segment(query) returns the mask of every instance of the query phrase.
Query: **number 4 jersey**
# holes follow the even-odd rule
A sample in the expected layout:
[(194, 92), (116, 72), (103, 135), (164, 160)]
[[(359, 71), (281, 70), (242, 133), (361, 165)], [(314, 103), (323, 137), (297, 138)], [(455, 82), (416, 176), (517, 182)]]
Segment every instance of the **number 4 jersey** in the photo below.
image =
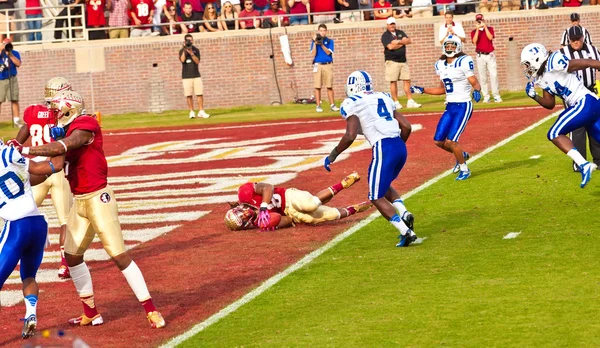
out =
[(471, 101), (471, 95), (472, 87), (468, 79), (469, 77), (474, 76), (474, 64), (472, 58), (469, 56), (465, 55), (454, 59), (452, 63), (447, 63), (446, 60), (438, 60), (435, 64), (435, 71), (444, 85), (446, 92), (446, 101), (449, 102), (459, 103)]
[(400, 131), (399, 125), (394, 116), (395, 106), (390, 94), (382, 92), (364, 92), (347, 97), (341, 105), (340, 112), (344, 120), (353, 115), (359, 118), (362, 133), (372, 146), (382, 139), (400, 137)]
[(31, 137), (32, 146), (40, 146), (52, 142), (49, 132), (49, 128), (48, 124), (49, 118), (49, 110), (47, 106), (42, 104), (35, 104), (27, 107), (24, 111), (23, 120), (27, 126)]
[(563, 99), (568, 107), (573, 107), (576, 103), (587, 95), (593, 95), (590, 91), (585, 88), (583, 84), (578, 78), (576, 73), (568, 73), (569, 59), (563, 54), (559, 52), (554, 52), (549, 57), (547, 61), (544, 74), (536, 82), (537, 85), (552, 95), (557, 96)]

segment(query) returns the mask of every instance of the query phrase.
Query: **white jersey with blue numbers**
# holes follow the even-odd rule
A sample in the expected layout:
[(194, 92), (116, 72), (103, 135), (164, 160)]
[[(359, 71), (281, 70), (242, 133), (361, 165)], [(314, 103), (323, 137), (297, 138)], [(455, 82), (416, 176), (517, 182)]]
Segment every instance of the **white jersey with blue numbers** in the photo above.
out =
[(344, 119), (354, 115), (358, 117), (360, 122), (362, 133), (372, 146), (380, 140), (384, 138), (392, 138), (400, 136), (400, 130), (398, 122), (394, 117), (395, 105), (390, 94), (381, 92), (364, 92), (346, 98), (341, 105), (340, 113)]
[(0, 217), (5, 220), (10, 221), (14, 221), (29, 216), (40, 215), (34, 200), (29, 180), (29, 160), (24, 158), (14, 147), (10, 147), (2, 144), (0, 147)]
[(474, 63), (471, 57), (465, 55), (457, 58), (451, 63), (447, 63), (446, 60), (438, 60), (435, 64), (435, 71), (444, 85), (446, 92), (446, 102), (467, 102), (471, 101), (471, 95), (472, 87), (468, 79), (469, 77), (474, 76)]
[(580, 100), (589, 94), (595, 97), (583, 84), (575, 72), (568, 73), (569, 60), (565, 55), (560, 52), (554, 52), (549, 57), (547, 61), (545, 70), (542, 76), (536, 80), (536, 84), (543, 89), (553, 95), (562, 98), (568, 107), (572, 107)]

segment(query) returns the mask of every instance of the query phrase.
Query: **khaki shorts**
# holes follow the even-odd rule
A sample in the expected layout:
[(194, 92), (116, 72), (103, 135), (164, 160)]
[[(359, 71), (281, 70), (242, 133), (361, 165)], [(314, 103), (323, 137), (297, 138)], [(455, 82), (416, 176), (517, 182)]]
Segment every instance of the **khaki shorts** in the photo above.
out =
[(68, 215), (73, 201), (73, 197), (70, 188), (69, 184), (65, 176), (63, 170), (52, 175), (43, 182), (33, 187), (32, 188), (33, 195), (37, 206), (39, 207), (50, 191), (52, 202), (56, 212), (59, 223), (61, 226), (67, 224)]
[(317, 224), (323, 222), (336, 220), (340, 218), (340, 214), (337, 209), (318, 204), (316, 197), (308, 192), (292, 188), (288, 188), (285, 193), (286, 202), (285, 215), (291, 217), (294, 223)]
[[(7, 23), (7, 15), (6, 17), (3, 11), (1, 14), (0, 12), (0, 33), (2, 34), (6, 34), (8, 30)], [(15, 16), (8, 16), (8, 21), (10, 24), (10, 30), (11, 32), (16, 30), (16, 24), (13, 20)]]
[(130, 37), (146, 37), (151, 36), (152, 32), (152, 31), (150, 28), (146, 29), (141, 29), (135, 28), (131, 30)]
[(186, 97), (195, 95), (198, 96), (202, 96), (203, 94), (203, 85), (201, 77), (197, 77), (199, 78), (194, 78), (184, 79), (182, 80), (184, 92), (184, 96), (186, 96)]
[(317, 64), (317, 70), (314, 74), (314, 88), (319, 89), (323, 86), (330, 89), (333, 88), (333, 64)]
[(410, 80), (410, 73), (409, 68), (407, 63), (400, 63), (392, 61), (387, 60), (385, 63), (385, 77), (386, 81), (391, 82), (402, 80)]
[(123, 38), (128, 38), (129, 36), (129, 30), (127, 29), (110, 29), (109, 32), (109, 37), (110, 39)]
[(8, 79), (0, 80), (0, 103), (7, 101), (19, 101), (19, 90), (18, 81), (17, 77), (10, 77), (10, 84)]

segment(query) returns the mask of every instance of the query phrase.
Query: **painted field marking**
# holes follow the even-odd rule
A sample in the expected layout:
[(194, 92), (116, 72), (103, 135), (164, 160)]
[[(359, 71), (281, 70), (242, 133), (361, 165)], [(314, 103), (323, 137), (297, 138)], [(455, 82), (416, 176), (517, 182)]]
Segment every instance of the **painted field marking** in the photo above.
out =
[(541, 155), (533, 155), (535, 156), (531, 156), (530, 159), (537, 159), (541, 158)]
[(521, 232), (511, 232), (509, 233), (502, 238), (505, 239), (513, 239), (517, 237), (517, 236), (521, 234)]
[[(194, 326), (189, 330), (180, 335), (173, 338), (160, 347), (168, 348), (175, 347), (205, 329), (234, 312), (242, 306), (260, 295), (290, 274), (310, 263), (315, 259), (380, 216), (379, 212), (374, 212), (363, 220), (337, 236), (325, 245), (307, 255), (283, 271), (275, 275), (253, 290), (204, 321)], [(559, 110), (523, 130), (511, 136), (488, 148), (471, 158), (471, 162), (478, 159), (524, 134), (534, 129), (559, 114)], [(410, 191), (402, 196), (404, 200), (429, 187), (452, 173), (452, 169), (450, 169), (431, 179), (420, 186)]]

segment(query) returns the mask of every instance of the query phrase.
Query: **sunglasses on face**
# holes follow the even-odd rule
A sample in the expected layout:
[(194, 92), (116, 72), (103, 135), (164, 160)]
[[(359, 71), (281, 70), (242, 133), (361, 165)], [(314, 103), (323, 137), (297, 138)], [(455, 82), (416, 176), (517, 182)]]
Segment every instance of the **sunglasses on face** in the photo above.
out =
[(207, 10), (212, 10), (215, 8), (211, 7), (207, 7)]
[(175, 11), (175, 8), (170, 8), (169, 11)]
[(232, 8), (232, 6), (224, 6), (224, 8)]
[(245, 3), (245, 6), (249, 6), (253, 5), (253, 3)]

